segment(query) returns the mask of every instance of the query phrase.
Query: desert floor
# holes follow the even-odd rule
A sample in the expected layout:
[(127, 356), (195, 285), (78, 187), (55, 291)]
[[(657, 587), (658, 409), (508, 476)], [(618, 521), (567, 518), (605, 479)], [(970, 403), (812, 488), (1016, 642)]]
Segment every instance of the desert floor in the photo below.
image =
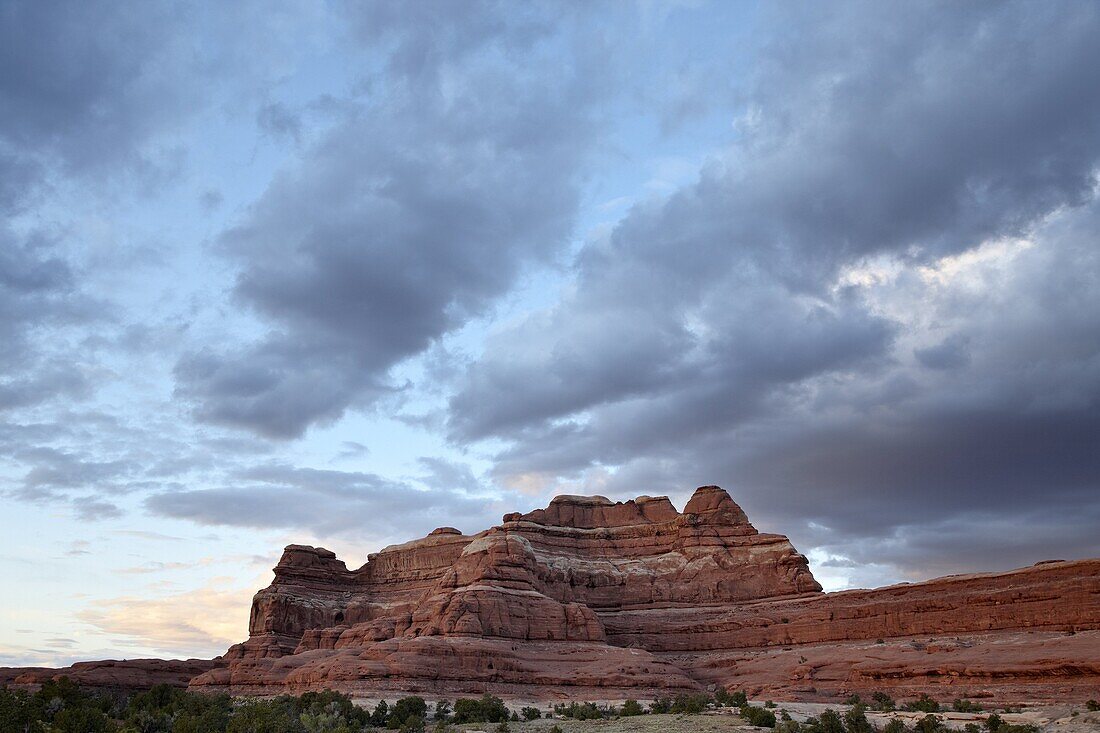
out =
[[(508, 724), (514, 733), (545, 733), (556, 724), (565, 733), (724, 733), (728, 731), (763, 731), (767, 729), (750, 727), (731, 710), (705, 713), (701, 715), (650, 715), (604, 720), (578, 721), (558, 719), (548, 719)], [(1000, 713), (1008, 723), (1025, 723), (1037, 725), (1044, 733), (1074, 733), (1078, 731), (1100, 731), (1100, 713), (1086, 712), (1083, 706), (1045, 706), (1032, 708), (1020, 713)], [(784, 708), (795, 720), (803, 720), (830, 707), (841, 712), (847, 706), (813, 703), (778, 703), (775, 713)], [(967, 723), (975, 722), (981, 725), (987, 715), (946, 712), (938, 714), (948, 726), (960, 729)], [(891, 717), (901, 717), (910, 725), (924, 714), (898, 712), (889, 714), (869, 713), (868, 717), (876, 726), (883, 726)], [(495, 724), (466, 724), (454, 726), (454, 730), (469, 733), (476, 731), (493, 732)]]

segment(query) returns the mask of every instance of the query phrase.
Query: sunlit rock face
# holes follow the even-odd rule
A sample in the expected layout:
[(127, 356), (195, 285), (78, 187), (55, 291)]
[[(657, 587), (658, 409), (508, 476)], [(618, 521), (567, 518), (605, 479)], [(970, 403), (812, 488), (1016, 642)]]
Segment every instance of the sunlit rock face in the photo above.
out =
[(726, 491), (710, 485), (697, 490), (681, 514), (665, 496), (613, 502), (603, 497), (558, 496), (545, 509), (505, 515), (500, 525), (471, 536), (443, 527), (421, 539), (383, 549), (354, 571), (325, 549), (291, 545), (276, 567), (274, 583), (254, 596), (248, 641), (230, 648), (218, 667), (193, 678), (192, 687), (246, 693), (331, 688), (354, 692), (415, 691), (431, 694), (494, 692), (534, 698), (585, 695), (596, 698), (637, 697), (722, 685), (780, 697), (825, 698), (861, 690), (895, 688), (898, 695), (928, 691), (946, 695), (1044, 699), (1087, 694), (1100, 680), (1100, 560), (1047, 563), (1007, 573), (953, 577), (868, 591), (823, 594), (806, 561), (785, 536), (759, 533)]

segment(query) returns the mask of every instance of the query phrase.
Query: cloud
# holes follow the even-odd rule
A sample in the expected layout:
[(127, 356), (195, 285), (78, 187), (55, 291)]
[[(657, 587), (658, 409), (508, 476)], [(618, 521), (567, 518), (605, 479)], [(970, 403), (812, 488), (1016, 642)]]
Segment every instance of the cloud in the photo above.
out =
[[(767, 6), (745, 18), (725, 7), (635, 7), (474, 2), (288, 4), (246, 1), (196, 13), (176, 4), (80, 5), (7, 2), (0, 11), (0, 163), (0, 444), (3, 497), (104, 521), (141, 506), (152, 519), (304, 533), (367, 545), (420, 535), (440, 524), (478, 530), (554, 491), (633, 496), (725, 484), (761, 527), (786, 532), (827, 565), (836, 584), (1026, 563), (1048, 556), (1096, 554), (1099, 327), (1097, 172), (1100, 168), (1100, 96), (1090, 70), (1100, 66), (1100, 10), (1087, 5)], [(392, 419), (438, 456), (452, 443), (470, 463), (392, 452), (381, 421)], [(325, 471), (306, 466), (329, 458), (364, 471)], [(180, 541), (154, 525), (125, 536)], [(164, 629), (202, 646), (217, 634)], [(98, 609), (103, 624), (121, 624), (121, 605)], [(351, 412), (366, 413), (329, 434), (319, 431)], [(165, 557), (132, 571), (183, 567)], [(146, 252), (139, 277), (125, 255)]]
[(90, 497), (78, 497), (71, 500), (72, 505), (78, 518), (87, 521), (92, 521), (119, 517), (124, 514), (115, 504)]
[(570, 233), (578, 201), (578, 170), (595, 132), (590, 120), (600, 65), (593, 52), (561, 54), (563, 41), (555, 34), (555, 12), (504, 13), (491, 3), (473, 10), (445, 3), (421, 5), (398, 14), (373, 7), (363, 27), (389, 51), (387, 74), (369, 77), (379, 90), (344, 113), (342, 119), (306, 151), (300, 164), (277, 176), (239, 222), (221, 236), (220, 247), (240, 269), (232, 295), (270, 327), (266, 337), (233, 349), (205, 349), (186, 355), (176, 366), (177, 396), (192, 403), (197, 419), (279, 438), (299, 437), (310, 425), (332, 423), (350, 407), (365, 407), (399, 387), (390, 382), (389, 370), (489, 308), (530, 263), (546, 263), (562, 251)]
[[(124, 643), (140, 646), (172, 657), (212, 657), (222, 653), (246, 633), (251, 595), (264, 581), (257, 577), (251, 585), (238, 586), (233, 578), (218, 577), (195, 590), (153, 598), (125, 596), (95, 601), (77, 614), (79, 620), (101, 632), (122, 639)], [(187, 608), (189, 613), (181, 615), (181, 608)]]
[(468, 487), (422, 488), (367, 473), (310, 469), (279, 465), (264, 465), (242, 471), (237, 476), (239, 486), (209, 489), (175, 491), (152, 495), (145, 502), (146, 509), (156, 515), (205, 524), (260, 528), (289, 528), (309, 531), (320, 537), (336, 535), (373, 538), (378, 541), (404, 541), (411, 537), (424, 535), (435, 527), (466, 524), (469, 532), (479, 531), (495, 521), (499, 509), (494, 499), (468, 495), (460, 489)]
[(206, 557), (191, 561), (171, 561), (167, 562), (157, 561), (148, 562), (142, 565), (120, 568), (113, 572), (123, 575), (134, 575), (161, 574), (167, 571), (184, 570), (214, 566), (221, 564), (228, 565), (243, 562), (251, 564), (258, 564), (266, 567), (272, 564), (272, 559), (267, 557), (236, 555), (232, 556)]
[(968, 343), (966, 339), (957, 335), (953, 335), (936, 344), (927, 347), (914, 349), (913, 353), (917, 360), (924, 366), (931, 369), (955, 369), (966, 366), (969, 362), (969, 354), (967, 350)]
[[(165, 74), (179, 72), (172, 54), (177, 50), (168, 34), (177, 13), (163, 4), (141, 3), (125, 7), (94, 3), (66, 9), (40, 2), (6, 2), (0, 32), (0, 66), (8, 70), (0, 82), (0, 138), (26, 166), (59, 160), (68, 170), (79, 171), (140, 153), (135, 145), (180, 110), (182, 85), (166, 83)], [(116, 43), (117, 38), (127, 38), (126, 43)]]
[[(1001, 567), (1028, 554), (988, 551), (1004, 545), (1003, 517), (1093, 511), (1097, 506), (1096, 424), (1099, 312), (1095, 247), (1096, 172), (1100, 163), (1100, 93), (1083, 70), (1100, 63), (1100, 50), (1089, 39), (1100, 27), (1100, 14), (1092, 6), (1068, 12), (1012, 3), (990, 6), (929, 5), (892, 8), (855, 2), (840, 9), (769, 10), (754, 83), (743, 99), (736, 143), (701, 167), (697, 179), (665, 198), (636, 204), (608, 235), (592, 237), (577, 256), (574, 285), (557, 304), (497, 330), (465, 373), (449, 403), (448, 429), (452, 442), (500, 441), (493, 474), (507, 487), (590, 485), (623, 496), (715, 482), (727, 485), (763, 525), (790, 531), (796, 540), (866, 561), (884, 551), (900, 571), (960, 565), (961, 532), (953, 549), (921, 545), (921, 536), (943, 536), (952, 517), (970, 517), (973, 555)], [(1100, 551), (1095, 539), (1071, 532), (1072, 538), (1050, 537), (1082, 553)]]

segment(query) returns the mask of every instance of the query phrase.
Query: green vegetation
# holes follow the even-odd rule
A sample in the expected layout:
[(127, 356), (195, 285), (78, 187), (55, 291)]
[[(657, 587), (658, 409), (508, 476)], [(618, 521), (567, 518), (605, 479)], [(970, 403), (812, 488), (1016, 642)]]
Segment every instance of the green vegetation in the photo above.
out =
[(982, 707), (978, 704), (966, 699), (955, 699), (952, 704), (953, 710), (957, 712), (970, 713), (982, 712)]
[(358, 733), (370, 725), (370, 716), (347, 697), (335, 692), (307, 693), (299, 697), (283, 696), (268, 700), (233, 701), (226, 695), (197, 694), (164, 685), (130, 696), (83, 690), (65, 678), (46, 683), (34, 694), (0, 688), (0, 730), (18, 733), (205, 733)]
[(847, 733), (873, 733), (874, 729), (870, 723), (866, 716), (866, 706), (859, 704), (855, 704), (844, 716), (844, 726)]
[(758, 708), (747, 704), (740, 707), (739, 714), (748, 722), (753, 726), (771, 728), (775, 728), (777, 723), (775, 715), (771, 711), (764, 708)]
[(425, 720), (427, 716), (427, 704), (423, 698), (416, 696), (400, 698), (390, 711), (386, 721), (386, 726), (391, 729), (406, 730), (423, 730)]
[(1091, 712), (1100, 711), (1100, 702), (1094, 699), (1091, 699), (1086, 702), (1086, 709)]
[(906, 727), (903, 720), (899, 718), (892, 718), (883, 728), (883, 733), (905, 733)]
[(723, 688), (719, 688), (715, 693), (714, 700), (717, 705), (723, 707), (740, 707), (748, 704), (747, 695), (742, 691), (730, 692)]
[(458, 699), (454, 705), (454, 723), (462, 723), (486, 722), (493, 723), (506, 722), (510, 717), (510, 712), (501, 699), (486, 693), (479, 699)]
[(389, 715), (389, 711), (388, 704), (385, 700), (381, 700), (376, 706), (369, 720), (370, 724), (376, 727), (381, 727), (385, 725)]
[(614, 712), (608, 708), (601, 708), (590, 702), (576, 703), (578, 702), (571, 702), (567, 704), (557, 704), (553, 706), (554, 714), (563, 717), (578, 720), (589, 720), (600, 719), (606, 717), (614, 717)]
[(907, 712), (916, 712), (935, 713), (940, 712), (940, 706), (938, 702), (931, 698), (923, 692), (917, 700), (906, 703), (903, 708)]
[(883, 691), (875, 691), (872, 696), (872, 701), (869, 707), (872, 710), (882, 712), (889, 712), (895, 710), (896, 704), (893, 698)]
[[(297, 697), (285, 695), (269, 699), (235, 700), (224, 694), (201, 694), (163, 685), (132, 695), (84, 690), (65, 678), (44, 684), (35, 694), (0, 687), (0, 731), (6, 733), (361, 733), (382, 728), (407, 733), (426, 733), (429, 717), (435, 721), (431, 729), (437, 733), (449, 731), (449, 724), (483, 723), (496, 724), (491, 730), (506, 733), (513, 730), (510, 724), (544, 717), (539, 708), (527, 706), (512, 712), (501, 699), (487, 693), (479, 698), (437, 702), (432, 711), (421, 696), (403, 697), (392, 703), (381, 701), (370, 711), (354, 705), (348, 696), (333, 691), (309, 692)], [(904, 709), (927, 713), (910, 727), (897, 717), (878, 729), (867, 720), (867, 710), (894, 710), (894, 702), (886, 693), (876, 692), (868, 706), (856, 695), (848, 699), (851, 706), (844, 714), (828, 709), (800, 724), (781, 709), (779, 721), (772, 709), (750, 705), (744, 693), (719, 690), (713, 697), (703, 693), (660, 698), (651, 703), (647, 712), (695, 715), (715, 707), (729, 707), (736, 702), (740, 714), (750, 725), (772, 729), (777, 733), (950, 733), (937, 713), (940, 705), (925, 695), (906, 704)], [(554, 705), (555, 715), (576, 720), (593, 720), (644, 715), (647, 711), (633, 698), (620, 707), (600, 706), (590, 702), (573, 702)], [(1038, 733), (1036, 726), (1008, 724), (1000, 715), (990, 714), (981, 727), (971, 722), (964, 733)], [(981, 707), (963, 698), (952, 703), (955, 711), (978, 712)], [(1090, 710), (1100, 707), (1090, 700)], [(562, 730), (554, 725), (548, 733)]]

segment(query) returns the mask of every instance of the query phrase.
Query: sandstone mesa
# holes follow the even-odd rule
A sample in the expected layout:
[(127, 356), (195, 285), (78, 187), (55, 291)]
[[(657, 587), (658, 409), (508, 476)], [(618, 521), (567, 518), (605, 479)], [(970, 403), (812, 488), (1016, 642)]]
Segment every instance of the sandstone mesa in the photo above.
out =
[(941, 699), (968, 697), (1005, 701), (1084, 700), (1100, 689), (1100, 559), (1050, 562), (1003, 573), (956, 576), (877, 589), (823, 593), (806, 562), (784, 535), (759, 533), (725, 490), (712, 486), (698, 488), (681, 514), (666, 497), (645, 497), (618, 503), (602, 497), (557, 496), (545, 509), (505, 515), (500, 525), (471, 536), (443, 527), (421, 539), (386, 548), (352, 571), (329, 550), (289, 545), (274, 570), (274, 582), (254, 596), (248, 638), (215, 660), (91, 662), (65, 670), (27, 669), (0, 670), (0, 682), (31, 684), (65, 673), (87, 684), (139, 686), (162, 682), (242, 694), (270, 694), (328, 688), (368, 697), (403, 692), (438, 696), (486, 692), (529, 699), (640, 698), (722, 686), (776, 699), (822, 699), (883, 688), (899, 698), (925, 692)]

